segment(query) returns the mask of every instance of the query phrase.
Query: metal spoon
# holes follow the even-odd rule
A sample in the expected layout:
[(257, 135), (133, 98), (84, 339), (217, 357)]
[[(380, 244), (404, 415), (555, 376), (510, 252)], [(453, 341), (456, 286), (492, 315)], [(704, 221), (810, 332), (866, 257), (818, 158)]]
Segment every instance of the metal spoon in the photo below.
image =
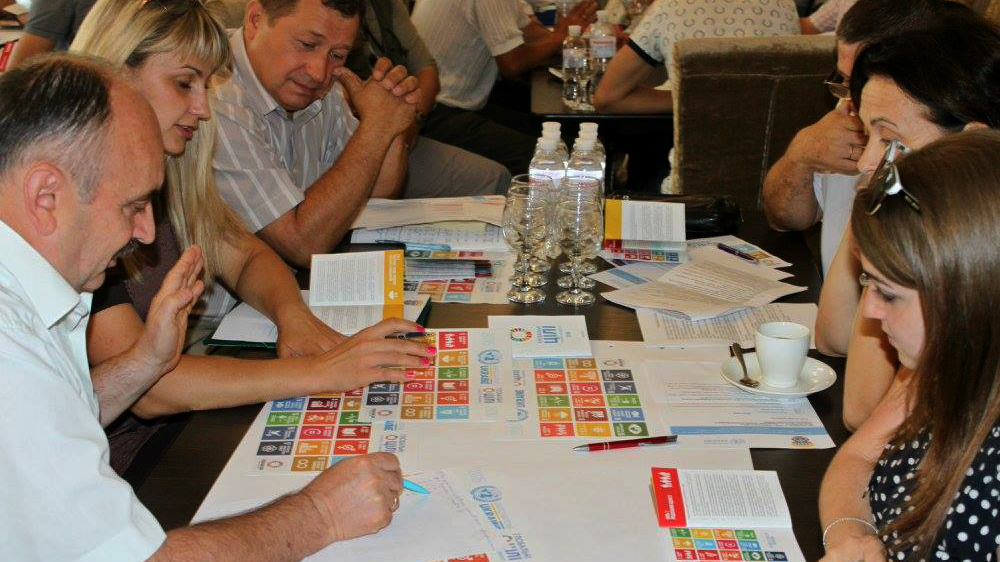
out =
[(743, 350), (738, 343), (733, 343), (730, 347), (731, 351), (741, 365), (743, 376), (738, 382), (748, 387), (753, 388), (759, 387), (759, 382), (749, 376), (743, 355)]

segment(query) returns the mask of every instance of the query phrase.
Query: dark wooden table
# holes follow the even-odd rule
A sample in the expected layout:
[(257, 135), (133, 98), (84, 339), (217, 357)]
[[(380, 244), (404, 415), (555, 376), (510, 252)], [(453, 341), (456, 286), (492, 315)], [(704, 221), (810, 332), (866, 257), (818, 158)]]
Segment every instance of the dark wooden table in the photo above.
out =
[[(562, 81), (557, 78), (545, 68), (536, 68), (531, 73), (531, 110), (532, 114), (548, 119), (563, 121), (572, 121), (579, 122), (583, 121), (608, 122), (633, 121), (638, 120), (660, 122), (672, 122), (672, 113), (654, 114), (618, 114), (580, 111), (572, 109), (565, 105), (562, 100)], [(663, 83), (661, 78), (658, 83)]]
[[(166, 449), (137, 491), (138, 497), (168, 530), (188, 523), (260, 409), (260, 404), (236, 408), (193, 413), (176, 438)], [(820, 531), (816, 501), (821, 478), (835, 450), (754, 449), (751, 453), (755, 469), (777, 471), (791, 512), (795, 533), (806, 559), (815, 560), (821, 557)], [(549, 283), (549, 296), (544, 303), (532, 305), (433, 304), (427, 325), (434, 328), (465, 327), (487, 327), (487, 316), (503, 314), (585, 315), (591, 339), (637, 341), (642, 339), (634, 311), (600, 300), (595, 306), (577, 309), (557, 304), (552, 297), (555, 288)], [(786, 297), (783, 302), (817, 302), (821, 279), (818, 270), (800, 234), (771, 232), (764, 224), (762, 216), (742, 225), (737, 235), (766, 249), (794, 264), (789, 271), (795, 274), (787, 282), (810, 287), (807, 291)], [(848, 435), (841, 422), (843, 383), (839, 378), (833, 388), (809, 398), (835, 443), (841, 444)], [(842, 374), (844, 361), (817, 355)], [(260, 354), (260, 351), (243, 351), (244, 355)]]

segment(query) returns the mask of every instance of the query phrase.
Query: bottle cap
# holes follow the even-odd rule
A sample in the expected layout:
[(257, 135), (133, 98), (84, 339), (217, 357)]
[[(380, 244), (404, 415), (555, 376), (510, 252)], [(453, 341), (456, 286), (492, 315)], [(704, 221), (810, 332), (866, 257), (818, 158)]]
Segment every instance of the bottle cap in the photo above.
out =
[(541, 138), (546, 139), (550, 139), (548, 138), (554, 139), (558, 142), (562, 136), (558, 130), (549, 130), (543, 130)]
[(554, 121), (547, 121), (542, 123), (542, 130), (544, 131), (551, 130), (560, 131), (561, 127), (561, 123)]
[(594, 148), (594, 139), (586, 137), (579, 137), (574, 144), (574, 148), (578, 150), (585, 151), (592, 151)]
[(570, 36), (579, 36), (581, 33), (581, 26), (577, 25), (572, 25), (568, 26), (568, 32)]
[(543, 137), (539, 139), (539, 145), (541, 149), (546, 151), (555, 150), (557, 145), (557, 139), (553, 138)]
[(580, 131), (592, 131), (596, 132), (598, 128), (598, 124), (594, 122), (582, 122), (579, 126)]

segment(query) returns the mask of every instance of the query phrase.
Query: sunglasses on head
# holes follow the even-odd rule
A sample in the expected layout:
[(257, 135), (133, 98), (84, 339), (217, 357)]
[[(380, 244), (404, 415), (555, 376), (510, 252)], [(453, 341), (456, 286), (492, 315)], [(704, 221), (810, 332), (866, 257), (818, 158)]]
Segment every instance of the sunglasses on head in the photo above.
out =
[(898, 194), (903, 196), (905, 202), (917, 213), (921, 213), (921, 208), (917, 199), (902, 186), (895, 160), (900, 153), (908, 152), (908, 149), (897, 140), (893, 140), (889, 144), (885, 154), (875, 171), (867, 188), (872, 191), (871, 202), (867, 211), (869, 215), (874, 215), (881, 207), (887, 197)]
[(824, 83), (834, 97), (844, 100), (850, 100), (851, 97), (849, 85), (849, 78), (835, 68), (831, 73), (824, 81)]

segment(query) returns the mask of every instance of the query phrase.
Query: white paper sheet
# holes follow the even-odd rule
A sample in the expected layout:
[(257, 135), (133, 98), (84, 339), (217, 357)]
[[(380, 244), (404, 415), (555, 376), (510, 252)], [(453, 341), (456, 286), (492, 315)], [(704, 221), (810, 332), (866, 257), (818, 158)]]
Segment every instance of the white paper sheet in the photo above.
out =
[[(263, 344), (276, 344), (278, 332), (277, 327), (269, 318), (246, 303), (242, 303), (224, 316), (219, 326), (211, 336), (214, 340)], [(318, 306), (310, 308), (319, 319), (342, 334), (351, 335), (384, 319), (384, 307), (380, 305), (359, 305), (357, 306)], [(404, 301), (403, 316), (406, 320), (416, 321), (429, 299), (426, 295), (414, 295)], [(309, 292), (303, 289), (302, 294), (305, 302), (309, 302)]]
[(636, 262), (595, 273), (588, 277), (617, 289), (621, 289), (657, 280), (677, 264), (665, 264), (650, 262)]
[(512, 250), (503, 235), (502, 228), (488, 224), (486, 229), (482, 232), (472, 232), (465, 230), (455, 230), (433, 226), (414, 226), (392, 227), (377, 229), (358, 229), (353, 231), (351, 241), (355, 243), (375, 243), (381, 241), (391, 241), (426, 245), (445, 250), (467, 250), (508, 252)]
[(557, 355), (570, 357), (591, 356), (592, 352), (585, 317), (580, 315), (570, 316), (488, 316), (489, 328), (498, 333), (506, 334), (509, 338), (514, 358), (553, 356)]
[(836, 446), (807, 398), (787, 399), (770, 398), (745, 392), (724, 381), (720, 374), (722, 362), (647, 360), (645, 364), (647, 377), (650, 382), (660, 415), (669, 432), (679, 435), (679, 444), (687, 445), (727, 447), (740, 446), (762, 448), (830, 448)]
[[(710, 345), (728, 345), (734, 341), (745, 347), (754, 347), (756, 327), (765, 322), (780, 321), (795, 322), (806, 326), (813, 330), (818, 309), (814, 303), (773, 303), (758, 308), (746, 309), (723, 316), (697, 321), (690, 320), (651, 309), (637, 309), (636, 314), (645, 341), (650, 344), (683, 347)], [(814, 337), (811, 347), (815, 348)]]
[(783, 296), (805, 290), (804, 288), (773, 280), (765, 275), (754, 275), (741, 268), (729, 267), (705, 260), (678, 265), (667, 272), (657, 281), (627, 288), (603, 293), (608, 301), (635, 308), (652, 308), (682, 314), (694, 320), (711, 318), (745, 308), (761, 306)]
[(752, 255), (759, 260), (760, 264), (770, 267), (786, 267), (792, 264), (764, 250), (757, 246), (732, 235), (726, 235), (713, 237), (693, 239), (688, 241), (688, 248), (692, 249), (710, 246), (714, 246), (719, 243), (725, 244)]
[(479, 196), (396, 200), (384, 199), (369, 199), (367, 204), (350, 228), (381, 228), (447, 221), (479, 221), (501, 226), (505, 196)]

